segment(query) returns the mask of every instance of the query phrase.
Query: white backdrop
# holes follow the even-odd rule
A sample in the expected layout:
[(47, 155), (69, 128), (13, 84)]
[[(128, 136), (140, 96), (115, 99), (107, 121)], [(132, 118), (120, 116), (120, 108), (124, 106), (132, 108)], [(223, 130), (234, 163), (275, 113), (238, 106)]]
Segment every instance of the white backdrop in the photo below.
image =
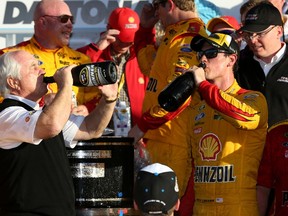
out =
[[(70, 7), (72, 13), (76, 19), (73, 36), (72, 35), (70, 46), (74, 48), (82, 46), (98, 39), (99, 33), (105, 29), (108, 16), (113, 9), (117, 7), (130, 7), (140, 13), (142, 5), (152, 0), (66, 0)], [(22, 41), (30, 38), (33, 33), (33, 22), (32, 20), (34, 8), (38, 1), (30, 0), (1, 0), (0, 15), (0, 48), (13, 45)], [(223, 15), (234, 15), (239, 21), (239, 8), (245, 0), (207, 0), (210, 1), (219, 7)]]

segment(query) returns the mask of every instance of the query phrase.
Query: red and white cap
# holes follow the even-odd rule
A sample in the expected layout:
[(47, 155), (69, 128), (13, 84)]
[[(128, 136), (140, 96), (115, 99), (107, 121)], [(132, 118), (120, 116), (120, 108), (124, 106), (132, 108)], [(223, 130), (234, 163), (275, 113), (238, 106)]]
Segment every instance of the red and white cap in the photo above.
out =
[(121, 8), (117, 8), (111, 12), (108, 21), (110, 28), (119, 30), (120, 32), (119, 36), (120, 41), (125, 42), (133, 42), (136, 31), (139, 29), (139, 25), (140, 21), (138, 14), (133, 10), (129, 8), (125, 7)]
[(207, 26), (208, 31), (213, 32), (213, 28), (216, 27), (214, 26), (220, 23), (224, 23), (226, 24), (237, 31), (240, 27), (240, 25), (236, 18), (232, 16), (220, 16), (222, 17), (217, 17), (212, 19), (208, 21)]

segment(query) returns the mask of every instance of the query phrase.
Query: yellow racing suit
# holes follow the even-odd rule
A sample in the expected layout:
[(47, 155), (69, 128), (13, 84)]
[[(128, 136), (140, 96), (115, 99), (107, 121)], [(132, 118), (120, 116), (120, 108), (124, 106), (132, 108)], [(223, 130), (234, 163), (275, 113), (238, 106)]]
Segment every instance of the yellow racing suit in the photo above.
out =
[[(5, 48), (0, 51), (0, 55), (9, 51), (18, 50), (24, 50), (34, 55), (35, 58), (39, 60), (39, 66), (45, 70), (46, 74), (45, 76), (53, 76), (56, 70), (62, 67), (73, 64), (79, 65), (91, 62), (89, 57), (79, 52), (74, 50), (67, 46), (61, 48), (50, 50), (52, 49), (45, 49), (38, 43), (33, 36), (30, 40), (22, 42), (14, 46)], [(84, 104), (84, 87), (79, 87), (73, 86), (73, 91), (77, 99), (77, 104)], [(48, 86), (50, 93), (57, 93), (57, 83), (53, 83)]]
[(169, 83), (193, 65), (198, 65), (199, 63), (196, 57), (196, 53), (191, 50), (190, 43), (193, 37), (198, 34), (206, 35), (204, 24), (200, 19), (196, 18), (181, 21), (166, 28), (165, 33), (159, 46), (155, 54), (155, 59), (150, 59), (153, 54), (153, 48), (151, 44), (153, 42), (153, 29), (148, 29), (140, 28), (135, 37), (135, 45), (139, 64), (142, 71), (149, 74), (149, 82), (146, 91), (143, 106), (143, 112), (140, 123), (138, 123), (138, 127), (145, 133), (144, 137), (144, 141), (147, 145), (147, 149), (150, 155), (152, 162), (157, 162), (165, 164), (171, 167), (177, 175), (180, 192), (180, 197), (184, 193), (192, 169), (191, 160), (191, 148), (188, 144), (186, 139), (187, 135), (186, 126), (188, 118), (185, 108), (189, 105), (191, 98), (188, 99), (179, 109), (174, 112), (166, 112), (158, 103), (158, 95)]
[(195, 202), (193, 211), (193, 215), (202, 216), (254, 216), (259, 215), (258, 210), (256, 196), (256, 188), (258, 168), (261, 160), (266, 138), (268, 111), (265, 97), (259, 92), (242, 89), (235, 80), (231, 87), (224, 92), (220, 90), (217, 86), (212, 84), (207, 81), (203, 81), (199, 86), (198, 90), (203, 100), (194, 107), (189, 107), (192, 111), (190, 118), (189, 124), (190, 139), (192, 147), (192, 153), (195, 167), (194, 178)]

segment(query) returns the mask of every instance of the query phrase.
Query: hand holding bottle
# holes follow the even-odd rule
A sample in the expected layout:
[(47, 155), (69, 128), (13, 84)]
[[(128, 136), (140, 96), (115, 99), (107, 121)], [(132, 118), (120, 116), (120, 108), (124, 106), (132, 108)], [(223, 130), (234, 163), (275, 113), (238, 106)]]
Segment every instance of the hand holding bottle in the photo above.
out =
[(103, 98), (106, 102), (107, 103), (113, 103), (117, 101), (118, 97), (118, 83), (114, 83), (114, 84), (103, 85), (98, 87), (98, 88), (101, 92), (102, 96), (102, 100)]
[[(158, 102), (162, 108), (169, 112), (172, 112), (177, 110), (192, 94), (194, 90), (195, 86), (195, 82), (193, 72), (194, 74), (196, 69), (202, 72), (204, 76), (204, 81), (205, 79), (205, 74), (203, 68), (207, 67), (206, 66), (205, 63), (201, 63), (197, 66), (199, 67), (195, 66), (193, 71), (193, 66), (190, 71), (190, 69), (185, 73), (177, 77), (161, 91), (158, 97)], [(197, 75), (197, 84), (198, 86), (200, 82), (203, 77), (201, 79), (201, 77)]]
[[(72, 76), (70, 71), (77, 65), (70, 65), (68, 66), (67, 66), (60, 68), (57, 70), (52, 78), (53, 78), (54, 82), (56, 82), (58, 86), (58, 88), (61, 88), (66, 85), (71, 86), (72, 86), (73, 80)], [(45, 76), (44, 78), (44, 83), (45, 81)]]
[(194, 78), (195, 87), (198, 87), (201, 82), (205, 80), (206, 80), (204, 68), (207, 66), (204, 67), (200, 64), (205, 64), (203, 63), (199, 64), (201, 65), (196, 66), (192, 66), (189, 70), (190, 71), (185, 73), (192, 73)]

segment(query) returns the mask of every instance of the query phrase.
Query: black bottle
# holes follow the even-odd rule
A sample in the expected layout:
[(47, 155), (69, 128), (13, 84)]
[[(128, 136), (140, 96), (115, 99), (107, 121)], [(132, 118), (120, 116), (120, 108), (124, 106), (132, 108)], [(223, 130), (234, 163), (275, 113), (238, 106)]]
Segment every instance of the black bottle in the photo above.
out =
[[(167, 111), (170, 112), (176, 111), (192, 94), (194, 89), (194, 77), (192, 73), (188, 72), (177, 77), (163, 89), (160, 93), (158, 97), (158, 102), (161, 107)], [(200, 63), (199, 66), (204, 68), (207, 66), (203, 63)]]
[[(96, 86), (110, 84), (114, 84), (117, 80), (117, 69), (116, 64), (112, 61), (105, 61), (103, 62), (97, 62), (79, 65), (73, 68), (72, 69), (71, 71), (73, 79), (73, 85), (76, 86), (81, 87)], [(44, 82), (47, 83), (54, 83), (55, 81), (53, 77), (44, 77)]]

